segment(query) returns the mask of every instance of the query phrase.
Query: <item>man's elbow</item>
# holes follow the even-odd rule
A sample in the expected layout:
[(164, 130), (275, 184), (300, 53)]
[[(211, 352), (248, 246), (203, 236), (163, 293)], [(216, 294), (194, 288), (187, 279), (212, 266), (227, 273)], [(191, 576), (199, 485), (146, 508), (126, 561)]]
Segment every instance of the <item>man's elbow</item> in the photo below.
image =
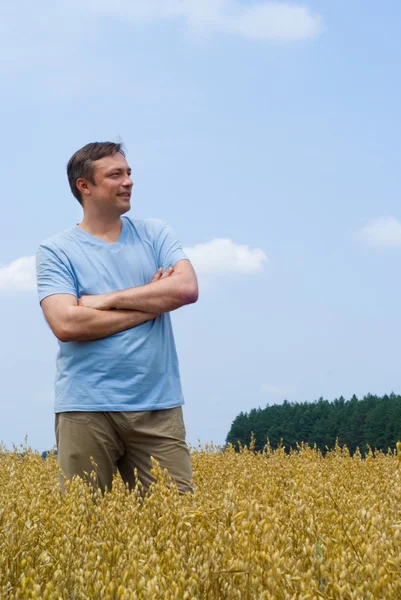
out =
[(57, 326), (59, 327), (53, 329), (53, 332), (57, 339), (62, 342), (66, 342), (73, 341), (73, 338), (72, 333), (68, 327), (61, 325)]
[(198, 285), (189, 284), (185, 286), (184, 285), (181, 291), (181, 300), (184, 305), (191, 304), (197, 302), (199, 294), (198, 291)]
[(78, 332), (74, 331), (75, 314), (70, 308), (58, 321), (58, 322), (53, 325), (52, 329), (54, 334), (60, 342), (67, 342), (74, 341)]

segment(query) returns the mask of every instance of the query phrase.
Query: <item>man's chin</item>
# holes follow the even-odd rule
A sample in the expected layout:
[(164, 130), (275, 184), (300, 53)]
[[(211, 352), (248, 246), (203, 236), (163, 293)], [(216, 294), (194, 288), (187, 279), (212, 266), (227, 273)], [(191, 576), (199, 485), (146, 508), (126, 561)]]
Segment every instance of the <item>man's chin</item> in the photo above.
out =
[(120, 215), (122, 215), (129, 211), (131, 209), (131, 205), (130, 201), (126, 201), (125, 203), (124, 201), (124, 205), (120, 205), (118, 208)]

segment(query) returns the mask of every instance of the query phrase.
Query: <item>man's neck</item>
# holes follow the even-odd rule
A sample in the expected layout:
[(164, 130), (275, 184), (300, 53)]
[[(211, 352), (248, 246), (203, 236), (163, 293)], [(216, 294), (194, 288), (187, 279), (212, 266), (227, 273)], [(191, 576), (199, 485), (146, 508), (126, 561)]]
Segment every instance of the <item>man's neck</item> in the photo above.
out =
[(115, 242), (120, 236), (122, 225), (121, 217), (119, 216), (111, 218), (104, 217), (95, 218), (84, 215), (82, 222), (78, 224), (78, 227), (95, 237), (111, 243)]

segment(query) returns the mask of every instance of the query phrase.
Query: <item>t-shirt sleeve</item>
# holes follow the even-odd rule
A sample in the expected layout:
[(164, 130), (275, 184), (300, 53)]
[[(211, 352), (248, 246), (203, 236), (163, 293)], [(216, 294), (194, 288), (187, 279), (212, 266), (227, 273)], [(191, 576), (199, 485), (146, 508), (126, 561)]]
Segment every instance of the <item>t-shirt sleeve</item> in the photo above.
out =
[(74, 275), (69, 265), (62, 258), (59, 253), (49, 246), (40, 245), (36, 254), (36, 273), (39, 302), (48, 296), (56, 294), (71, 294), (77, 297), (77, 293)]
[(159, 221), (154, 242), (157, 259), (159, 267), (163, 267), (164, 270), (171, 266), (174, 266), (179, 260), (189, 260), (184, 251), (181, 244), (169, 224), (163, 221)]

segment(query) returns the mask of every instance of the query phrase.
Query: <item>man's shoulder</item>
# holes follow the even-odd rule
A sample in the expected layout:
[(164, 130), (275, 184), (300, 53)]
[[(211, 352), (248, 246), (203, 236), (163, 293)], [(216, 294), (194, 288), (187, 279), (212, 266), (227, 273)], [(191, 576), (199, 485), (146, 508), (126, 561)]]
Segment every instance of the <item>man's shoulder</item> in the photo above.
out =
[(75, 238), (74, 232), (75, 228), (71, 227), (67, 229), (52, 235), (49, 237), (41, 241), (37, 250), (46, 248), (55, 251), (63, 249), (70, 244)]

